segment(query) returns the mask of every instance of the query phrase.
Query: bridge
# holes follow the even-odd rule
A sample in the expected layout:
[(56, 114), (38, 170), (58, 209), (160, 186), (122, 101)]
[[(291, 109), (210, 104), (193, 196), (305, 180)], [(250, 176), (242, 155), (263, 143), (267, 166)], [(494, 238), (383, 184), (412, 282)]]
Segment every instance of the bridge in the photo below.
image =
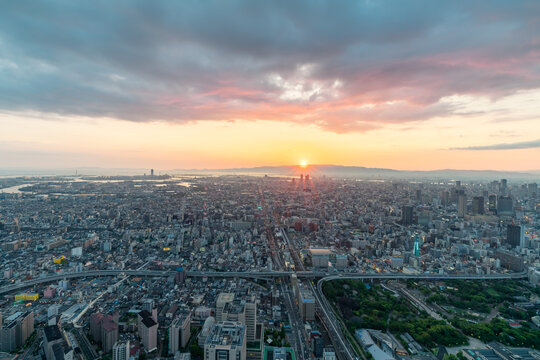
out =
[[(323, 281), (330, 281), (340, 279), (352, 279), (385, 280), (395, 279), (442, 280), (456, 279), (467, 280), (493, 280), (516, 279), (527, 278), (526, 272), (505, 274), (474, 275), (462, 274), (424, 274), (382, 273), (349, 273), (331, 274), (326, 272), (316, 271), (287, 271), (235, 272), (203, 271), (189, 271), (186, 276), (191, 277), (232, 278), (266, 279), (273, 278), (278, 278), (295, 274), (300, 278), (320, 279)], [(66, 279), (82, 278), (106, 276), (125, 276), (148, 277), (167, 277), (175, 275), (176, 271), (152, 270), (132, 270), (110, 269), (108, 270), (95, 270), (57, 274), (39, 277), (10, 285), (4, 286), (0, 289), (0, 295), (8, 293), (41, 284), (54, 282)]]

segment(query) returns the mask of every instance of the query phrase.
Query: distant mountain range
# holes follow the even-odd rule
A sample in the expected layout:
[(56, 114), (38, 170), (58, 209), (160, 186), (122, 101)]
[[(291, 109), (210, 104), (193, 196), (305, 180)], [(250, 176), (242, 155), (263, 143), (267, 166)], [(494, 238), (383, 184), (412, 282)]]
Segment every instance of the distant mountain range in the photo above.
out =
[[(282, 166), (265, 166), (245, 168), (205, 169), (175, 169), (161, 170), (156, 169), (155, 174), (165, 174), (208, 175), (212, 174), (231, 175), (271, 175), (298, 176), (302, 173), (317, 177), (323, 176), (336, 177), (345, 177), (369, 179), (456, 179), (479, 180), (495, 180), (503, 178), (522, 180), (533, 180), (540, 181), (540, 170), (521, 172), (485, 170), (465, 170), (447, 169), (424, 171), (397, 170), (382, 168), (372, 168), (357, 166), (323, 165), (309, 165), (305, 170), (296, 165)], [(137, 175), (150, 174), (150, 169), (82, 167), (75, 169), (50, 169), (46, 170), (24, 169), (0, 169), (0, 176), (31, 176), (60, 175), (64, 176), (75, 175)]]
[(449, 179), (459, 178), (468, 179), (498, 179), (502, 178), (521, 179), (540, 179), (540, 171), (520, 172), (485, 170), (463, 170), (447, 169), (424, 171), (397, 170), (382, 168), (371, 168), (356, 166), (326, 165), (309, 165), (305, 170), (297, 166), (291, 165), (289, 166), (268, 166), (245, 168), (236, 168), (204, 170), (199, 169), (189, 170), (171, 170), (172, 173), (197, 173), (201, 174), (210, 173), (237, 174), (249, 174), (288, 175), (290, 176), (308, 173), (314, 176), (348, 177), (367, 178), (373, 179), (378, 178), (405, 178), (410, 179), (414, 178)]

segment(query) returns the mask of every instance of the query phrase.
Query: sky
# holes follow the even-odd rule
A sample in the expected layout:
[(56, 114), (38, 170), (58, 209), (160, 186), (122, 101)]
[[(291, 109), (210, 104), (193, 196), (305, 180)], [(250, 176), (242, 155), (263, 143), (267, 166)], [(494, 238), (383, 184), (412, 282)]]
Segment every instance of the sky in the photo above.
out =
[(189, 169), (243, 167), (298, 164), (336, 164), (411, 170), (452, 169), (535, 170), (540, 168), (540, 1), (473, 1), (297, 0), (72, 1), (64, 0), (34, 1), (0, 1), (0, 168), (74, 168), (83, 167)]

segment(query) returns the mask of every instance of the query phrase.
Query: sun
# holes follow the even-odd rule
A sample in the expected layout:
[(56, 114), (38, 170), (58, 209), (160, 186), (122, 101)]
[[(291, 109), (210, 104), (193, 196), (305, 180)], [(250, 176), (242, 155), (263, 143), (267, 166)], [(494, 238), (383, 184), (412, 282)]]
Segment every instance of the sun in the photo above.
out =
[(302, 160), (300, 161), (300, 165), (302, 168), (306, 168), (308, 164), (306, 160)]

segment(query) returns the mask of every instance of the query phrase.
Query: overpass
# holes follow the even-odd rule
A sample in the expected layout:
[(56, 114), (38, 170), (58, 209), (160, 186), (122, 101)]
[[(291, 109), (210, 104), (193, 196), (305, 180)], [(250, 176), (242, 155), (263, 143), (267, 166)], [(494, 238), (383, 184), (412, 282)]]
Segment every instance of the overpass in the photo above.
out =
[[(289, 276), (294, 273), (299, 278), (308, 278), (312, 279), (319, 278), (323, 281), (330, 281), (340, 279), (357, 279), (380, 280), (400, 279), (437, 280), (459, 279), (464, 280), (493, 280), (516, 279), (527, 278), (526, 272), (519, 273), (505, 274), (474, 275), (460, 274), (414, 274), (392, 273), (353, 273), (331, 274), (325, 272), (315, 271), (272, 271), (250, 272), (230, 272), (208, 271), (189, 271), (186, 276), (191, 277), (234, 278), (264, 279), (273, 278), (279, 278), (285, 276)], [(40, 284), (49, 283), (67, 279), (108, 276), (126, 276), (149, 277), (167, 277), (175, 275), (175, 271), (151, 270), (132, 270), (111, 269), (107, 270), (95, 270), (57, 274), (39, 277), (11, 285), (3, 286), (0, 290), (0, 295), (30, 287)]]

